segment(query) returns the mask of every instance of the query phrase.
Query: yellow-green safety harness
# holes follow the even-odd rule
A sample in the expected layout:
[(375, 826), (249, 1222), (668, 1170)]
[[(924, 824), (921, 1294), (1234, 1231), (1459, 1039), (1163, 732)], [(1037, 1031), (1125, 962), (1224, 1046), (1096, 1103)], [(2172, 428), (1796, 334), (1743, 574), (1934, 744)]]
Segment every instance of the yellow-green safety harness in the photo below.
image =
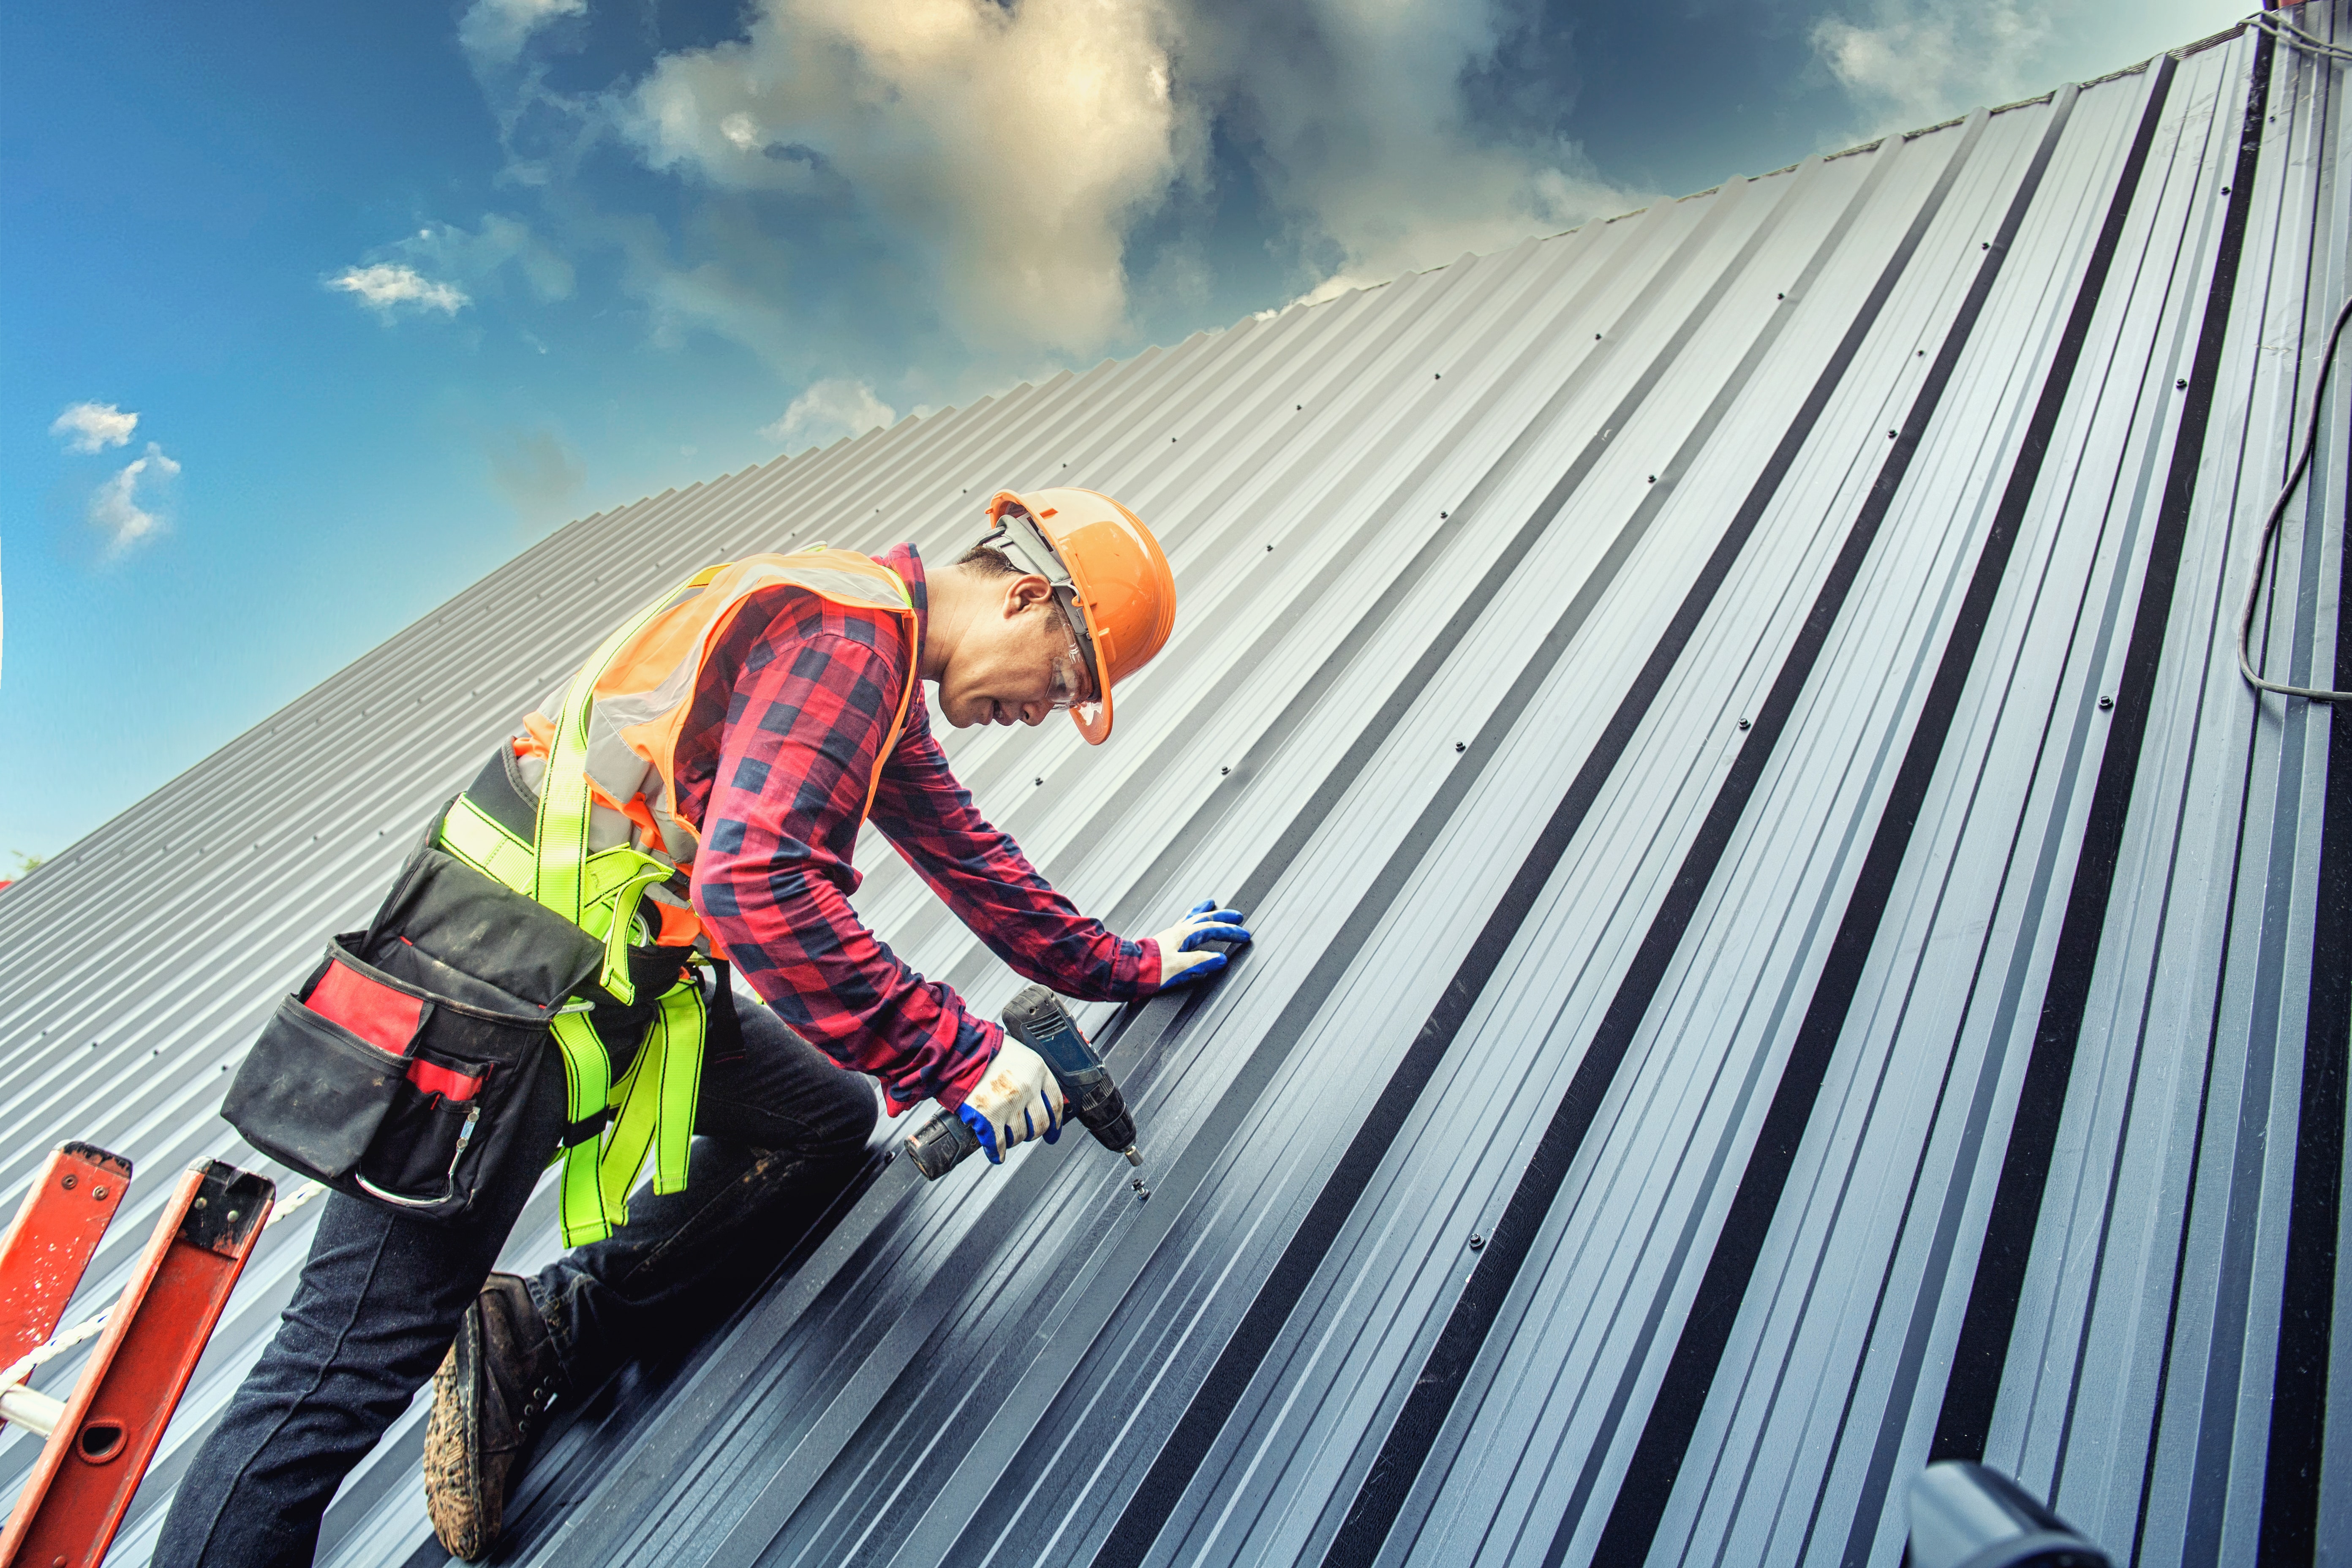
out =
[[(614, 1084), (610, 1057), (580, 1000), (551, 1021), (567, 1077), (569, 1123), (561, 1160), (561, 1218), (567, 1247), (601, 1240), (627, 1220), (626, 1195), (652, 1150), (656, 1194), (683, 1190), (707, 1027), (706, 1007), (698, 980), (691, 973), (658, 998), (655, 1017), (627, 1072)], [(596, 681), (623, 647), (677, 595), (663, 596), (609, 637), (572, 684), (555, 732), (540, 793), (535, 844), (522, 841), (461, 795), (446, 816), (441, 832), (442, 847), (510, 889), (535, 900), (604, 942), (601, 987), (625, 1005), (635, 1001), (627, 964), (630, 940), (645, 890), (675, 874), (675, 867), (626, 847), (588, 851), (590, 794), (586, 761), (589, 714)]]

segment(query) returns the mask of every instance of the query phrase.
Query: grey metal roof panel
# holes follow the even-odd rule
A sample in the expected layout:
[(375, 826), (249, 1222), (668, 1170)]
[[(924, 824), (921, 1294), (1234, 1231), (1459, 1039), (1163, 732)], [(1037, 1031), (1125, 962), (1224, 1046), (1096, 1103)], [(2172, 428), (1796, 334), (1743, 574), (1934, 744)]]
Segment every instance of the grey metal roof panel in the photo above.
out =
[[(1119, 744), (1091, 750), (1062, 726), (949, 735), (959, 775), (1080, 905), (1144, 930), (1211, 890), (1248, 907), (1262, 941), (1211, 993), (1083, 1014), (1110, 1045), (1151, 1155), (1151, 1201), (1087, 1149), (1033, 1152), (910, 1194), (870, 1169), (723, 1333), (583, 1398), (534, 1459), (500, 1561), (592, 1563), (1884, 1562), (1901, 1558), (1904, 1481), (1934, 1453), (1980, 1453), (2143, 1563), (2251, 1562), (2352, 1534), (2343, 1469), (2309, 1417), (2346, 1404), (2330, 1361), (2352, 876), (2352, 756), (2315, 705), (2251, 700), (2229, 645), (2252, 548), (2352, 266), (2340, 68), (2243, 32), (2113, 78), (1152, 351), (586, 519), (530, 550), (0, 896), (0, 1165), (12, 1200), (43, 1148), (81, 1136), (164, 1169), (203, 1153), (254, 1160), (214, 1114), (227, 1068), (325, 932), (363, 920), (419, 825), (625, 610), (702, 560), (812, 540), (952, 551), (995, 487), (1083, 482), (1118, 493), (1161, 531), (1186, 606), (1168, 650), (1122, 693)], [(2301, 683), (2339, 671), (2347, 419), (2332, 417), (2262, 599), (2261, 658)], [(310, 1226), (299, 1214), (265, 1238), (110, 1561), (144, 1562), (172, 1484), (289, 1299)], [(352, 1477), (327, 1518), (323, 1563), (435, 1563), (415, 1475), (422, 1400)], [(901, 954), (992, 1009), (1018, 983), (873, 842), (856, 906)], [(159, 1196), (146, 1179), (83, 1300), (112, 1290)], [(537, 1195), (507, 1253), (534, 1262), (555, 1246), (551, 1194)], [(2300, 19), (2352, 40), (2352, 0)], [(0, 1436), (0, 1481), (23, 1475), (32, 1446)]]

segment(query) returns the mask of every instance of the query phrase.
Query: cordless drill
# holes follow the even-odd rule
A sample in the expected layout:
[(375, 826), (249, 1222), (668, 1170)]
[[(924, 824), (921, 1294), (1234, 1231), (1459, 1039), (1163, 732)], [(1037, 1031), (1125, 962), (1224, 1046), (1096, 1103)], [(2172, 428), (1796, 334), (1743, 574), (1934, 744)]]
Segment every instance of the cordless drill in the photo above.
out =
[[(1013, 999), (1002, 1015), (1005, 1029), (1045, 1060), (1066, 1103), (1066, 1116), (1084, 1124), (1105, 1147), (1120, 1153), (1139, 1171), (1135, 1123), (1111, 1075), (1056, 996), (1044, 985), (1031, 985)], [(957, 1115), (943, 1113), (907, 1138), (907, 1149), (918, 1170), (928, 1179), (937, 1180), (981, 1146), (975, 1135)], [(1139, 1174), (1130, 1182), (1139, 1200), (1150, 1194)]]

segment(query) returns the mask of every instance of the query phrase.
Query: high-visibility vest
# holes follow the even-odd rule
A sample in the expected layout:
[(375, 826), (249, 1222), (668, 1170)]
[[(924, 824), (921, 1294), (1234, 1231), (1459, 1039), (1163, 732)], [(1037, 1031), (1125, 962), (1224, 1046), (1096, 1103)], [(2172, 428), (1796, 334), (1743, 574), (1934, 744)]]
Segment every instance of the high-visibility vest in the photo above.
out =
[[(684, 905), (664, 906), (657, 929), (641, 928), (640, 901), (649, 888), (677, 879), (692, 861), (700, 826), (678, 815), (675, 759), (703, 668), (736, 617), (758, 597), (800, 589), (849, 608), (890, 613), (906, 627), (908, 668), (888, 732), (878, 750), (860, 814), (866, 812), (916, 696), (916, 616), (909, 590), (894, 571), (861, 554), (818, 546), (789, 554), (760, 554), (705, 570), (615, 629), (569, 685), (559, 718), (531, 715), (525, 751), (543, 758), (535, 834), (528, 844), (461, 795), (443, 821), (442, 847), (605, 942), (602, 987), (625, 1005), (636, 997), (627, 964), (632, 940), (680, 947), (699, 931)], [(656, 1016), (627, 1073), (614, 1084), (609, 1054), (583, 1009), (558, 1016), (552, 1030), (566, 1068), (569, 1124), (562, 1151), (562, 1213), (567, 1246), (601, 1239), (626, 1220), (625, 1195), (651, 1152), (657, 1194), (683, 1188), (706, 1027), (700, 983), (689, 973), (657, 1000)]]

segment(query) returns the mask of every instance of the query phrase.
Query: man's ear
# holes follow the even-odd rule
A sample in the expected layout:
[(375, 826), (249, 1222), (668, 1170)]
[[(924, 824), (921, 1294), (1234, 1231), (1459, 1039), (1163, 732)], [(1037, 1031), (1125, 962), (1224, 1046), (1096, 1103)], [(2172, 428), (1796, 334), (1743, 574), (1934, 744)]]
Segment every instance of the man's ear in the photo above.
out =
[(1052, 599), (1052, 585), (1041, 575), (1031, 574), (1012, 580), (1006, 590), (1003, 609), (1006, 617), (1011, 618)]

